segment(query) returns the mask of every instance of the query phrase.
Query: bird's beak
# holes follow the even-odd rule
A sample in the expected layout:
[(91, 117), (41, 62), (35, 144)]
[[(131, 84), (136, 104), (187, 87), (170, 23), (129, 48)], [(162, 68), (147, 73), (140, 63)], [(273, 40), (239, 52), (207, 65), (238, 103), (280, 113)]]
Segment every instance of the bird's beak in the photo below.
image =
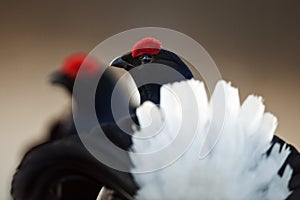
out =
[(50, 76), (50, 82), (53, 84), (62, 86), (70, 92), (72, 93), (73, 85), (74, 85), (74, 81), (70, 78), (68, 77), (64, 74), (59, 71), (57, 71), (53, 73)]
[(65, 75), (59, 71), (57, 71), (53, 73), (50, 76), (50, 82), (53, 84), (58, 85), (62, 85), (66, 87), (71, 84), (71, 82), (70, 78), (69, 78)]
[(118, 57), (114, 59), (110, 64), (110, 66), (119, 67), (117, 68), (122, 68), (128, 71), (134, 68), (135, 67), (124, 60), (123, 61), (122, 57)]
[(50, 75), (50, 82), (53, 84), (62, 84), (64, 78), (63, 77), (62, 73), (58, 71), (55, 72)]

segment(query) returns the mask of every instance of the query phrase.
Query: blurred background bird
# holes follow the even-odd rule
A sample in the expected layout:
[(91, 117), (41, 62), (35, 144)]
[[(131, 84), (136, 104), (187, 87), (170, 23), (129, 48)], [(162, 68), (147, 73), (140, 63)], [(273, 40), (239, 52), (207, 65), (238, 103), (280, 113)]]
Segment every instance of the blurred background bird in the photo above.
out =
[[(77, 134), (77, 130), (75, 126), (75, 119), (84, 124), (80, 131), (88, 133), (99, 124), (102, 126), (105, 132), (112, 142), (121, 147), (125, 148), (131, 144), (129, 138), (124, 134), (119, 134), (120, 130), (116, 128), (112, 128), (115, 122), (111, 107), (111, 101), (113, 90), (117, 88), (118, 74), (111, 68), (107, 69), (95, 58), (83, 53), (76, 53), (67, 58), (60, 69), (50, 76), (53, 84), (57, 84), (66, 89), (75, 104), (72, 109), (68, 110), (66, 117), (54, 122), (49, 131), (49, 138), (44, 142), (31, 148), (25, 155), (14, 177), (12, 188), (12, 195), (16, 199), (95, 199), (103, 184), (105, 178), (97, 179), (83, 172), (78, 165), (83, 165), (84, 159), (91, 160), (90, 162), (97, 163), (92, 156), (86, 151)], [(93, 121), (91, 111), (85, 103), (78, 102), (78, 98), (89, 94), (91, 86), (96, 83), (96, 91), (94, 99), (95, 104), (94, 108), (97, 119)], [(128, 95), (125, 88), (120, 88), (116, 97), (121, 103), (116, 106), (126, 106), (121, 110), (127, 110), (129, 114), (132, 111), (133, 105), (127, 102)], [(82, 93), (78, 94), (73, 94), (73, 88), (75, 83), (75, 79), (80, 83)], [(94, 171), (88, 168), (84, 168), (91, 173)], [(88, 161), (85, 166), (90, 166)], [(100, 78), (100, 72), (104, 73)], [(113, 133), (110, 129), (116, 129)], [(74, 115), (79, 116), (74, 119)], [(105, 172), (100, 176), (105, 176)], [(127, 104), (122, 104), (123, 101)], [(90, 168), (95, 168), (96, 165)]]

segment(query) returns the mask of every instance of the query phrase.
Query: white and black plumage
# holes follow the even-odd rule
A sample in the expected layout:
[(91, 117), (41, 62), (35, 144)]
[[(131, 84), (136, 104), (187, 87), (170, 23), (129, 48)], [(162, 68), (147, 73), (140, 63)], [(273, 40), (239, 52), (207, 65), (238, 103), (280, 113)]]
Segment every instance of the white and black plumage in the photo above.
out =
[[(249, 96), (240, 109), (239, 97), (236, 90), (224, 82), (220, 82), (210, 104), (207, 102), (205, 90), (201, 85), (198, 90), (193, 90), (189, 93), (179, 94), (186, 97), (184, 109), (195, 112), (195, 107), (191, 106), (190, 98), (199, 95), (197, 99), (197, 106), (201, 105), (202, 110), (196, 109), (200, 118), (208, 123), (212, 115), (217, 116), (218, 112), (211, 113), (211, 105), (227, 110), (225, 121), (226, 134), (222, 134), (218, 145), (207, 158), (214, 158), (209, 162), (204, 160), (201, 164), (185, 163), (189, 158), (198, 163), (197, 154), (201, 146), (201, 137), (206, 131), (200, 132), (198, 139), (187, 153), (187, 158), (184, 156), (168, 168), (155, 172), (133, 176), (139, 188), (136, 192), (135, 198), (147, 199), (173, 199), (180, 198), (187, 199), (192, 198), (215, 199), (255, 199), (254, 197), (261, 199), (283, 199), (288, 196), (289, 200), (300, 199), (300, 157), (298, 151), (293, 147), (273, 134), (277, 125), (276, 118), (272, 115), (264, 112), (264, 106), (259, 97)], [(151, 87), (152, 90), (139, 88), (142, 102), (147, 102), (137, 110), (138, 120), (142, 129), (135, 134), (152, 135), (163, 122), (162, 118), (170, 123), (168, 124), (169, 132), (155, 136), (150, 141), (133, 139), (133, 145), (129, 148), (136, 152), (147, 152), (156, 151), (172, 141), (176, 134), (169, 130), (176, 130), (178, 123), (175, 112), (176, 104), (172, 104), (174, 99), (165, 93), (159, 91), (159, 87)], [(151, 48), (157, 49), (157, 45), (144, 45), (144, 53), (136, 57), (131, 52), (113, 61), (111, 64), (129, 70), (138, 66), (142, 71), (146, 63), (164, 63), (164, 54), (158, 55), (159, 60), (155, 59), (159, 51), (152, 52)], [(134, 167), (132, 172), (148, 169), (155, 161), (156, 165), (165, 159), (159, 155), (156, 159), (147, 161), (137, 159), (130, 153)], [(155, 122), (152, 130), (148, 128), (143, 133), (143, 123), (149, 125), (149, 109), (157, 115), (151, 119)], [(180, 64), (174, 67), (183, 74), (189, 74), (187, 79), (192, 78), (185, 64)], [(197, 176), (189, 171), (195, 167), (208, 171)], [(166, 105), (163, 111), (164, 116), (159, 109), (147, 100), (158, 103)], [(262, 175), (260, 179), (254, 183), (253, 174)], [(167, 65), (174, 56), (166, 56)], [(175, 59), (170, 63), (178, 63), (179, 57), (175, 55)], [(232, 127), (244, 128), (241, 132)], [(236, 133), (228, 134), (232, 128)], [(222, 98), (228, 98), (225, 105)], [(254, 154), (250, 151), (254, 149), (258, 149)], [(237, 166), (234, 164), (239, 164), (240, 170), (236, 170)], [(227, 88), (220, 92), (219, 87)], [(244, 183), (243, 188), (240, 184), (239, 180)], [(197, 187), (206, 184), (202, 189)], [(221, 173), (216, 175), (218, 168)], [(251, 192), (257, 196), (251, 197)], [(199, 178), (197, 183), (194, 178)], [(218, 122), (210, 125), (218, 125)], [(212, 196), (219, 193), (219, 196)], [(148, 62), (143, 62), (144, 58)], [(167, 88), (172, 86), (163, 86)], [(225, 186), (228, 188), (219, 188)], [(213, 183), (212, 187), (208, 186)], [(225, 94), (221, 95), (225, 90)]]
[[(149, 168), (155, 162), (156, 166), (168, 159), (162, 155), (154, 160), (139, 158), (134, 156), (135, 153), (153, 152), (172, 144), (171, 142), (181, 133), (189, 137), (193, 126), (197, 123), (196, 135), (186, 152), (172, 164), (156, 171), (143, 174), (133, 174), (135, 180), (140, 187), (135, 197), (137, 199), (224, 199), (228, 200), (237, 199), (245, 200), (252, 199), (264, 199), (268, 200), (285, 199), (292, 193), (288, 186), (293, 171), (290, 165), (286, 166), (282, 177), (278, 173), (291, 151), (286, 145), (275, 144), (267, 156), (267, 151), (272, 147), (272, 140), (277, 124), (277, 120), (272, 114), (263, 112), (265, 107), (262, 102), (262, 98), (251, 95), (240, 105), (238, 90), (227, 83), (223, 81), (218, 82), (212, 96), (211, 100), (208, 102), (203, 82), (192, 80), (165, 85), (161, 89), (161, 101), (160, 108), (150, 102), (144, 103), (137, 111), (137, 116), (140, 123), (140, 130), (135, 132), (133, 139), (132, 153), (130, 155), (134, 166), (133, 171), (142, 171)], [(220, 123), (222, 127), (220, 137), (212, 151), (204, 158), (200, 159), (199, 155), (205, 136)], [(149, 135), (162, 124), (162, 128), (158, 134), (146, 140), (138, 137)], [(182, 124), (182, 117), (191, 117), (190, 123)], [(223, 110), (225, 113), (224, 120), (218, 117)], [(182, 116), (186, 110), (190, 115)], [(196, 101), (190, 100), (194, 97)], [(148, 119), (152, 119), (151, 124)], [(217, 121), (213, 122), (216, 117)]]
[[(234, 199), (242, 200), (253, 199), (269, 199), (273, 200), (282, 199), (295, 200), (299, 199), (300, 184), (299, 175), (299, 163), (300, 157), (297, 150), (274, 135), (278, 120), (271, 113), (265, 113), (261, 97), (250, 95), (241, 105), (237, 89), (224, 81), (218, 83), (210, 101), (209, 102), (202, 82), (192, 80), (163, 85), (161, 89), (161, 103), (159, 107), (149, 101), (146, 102), (137, 109), (137, 117), (141, 127), (133, 132), (132, 143), (128, 154), (119, 155), (109, 153), (111, 159), (124, 164), (130, 169), (131, 173), (119, 179), (118, 185), (125, 190), (109, 186), (115, 192), (109, 194), (122, 199)], [(207, 133), (221, 123), (223, 127), (220, 137), (213, 150), (205, 157), (200, 157), (200, 151)], [(184, 143), (185, 136), (191, 144), (177, 157), (173, 155), (180, 143)], [(136, 156), (136, 153), (152, 153), (158, 151), (159, 155), (150, 159)], [(165, 154), (159, 151), (169, 146), (177, 137), (181, 137), (177, 146), (175, 145)], [(224, 120), (213, 122), (216, 116), (225, 110)], [(99, 140), (92, 139), (100, 148), (106, 145)], [(180, 122), (184, 121), (182, 117), (193, 118), (197, 120), (186, 120), (187, 124)], [(165, 163), (170, 157), (174, 159), (169, 164)], [(126, 194), (131, 196), (120, 196), (120, 191)], [(197, 124), (196, 136), (193, 128)], [(151, 171), (160, 165), (160, 169)], [(181, 113), (190, 113), (193, 115), (185, 115)], [(220, 109), (211, 109), (216, 107)]]

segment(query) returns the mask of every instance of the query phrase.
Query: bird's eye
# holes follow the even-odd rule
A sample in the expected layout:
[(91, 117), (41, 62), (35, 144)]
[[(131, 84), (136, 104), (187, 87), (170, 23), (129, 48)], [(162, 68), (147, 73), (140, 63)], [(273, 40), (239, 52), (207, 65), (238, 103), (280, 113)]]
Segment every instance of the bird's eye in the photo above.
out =
[(143, 55), (141, 58), (141, 63), (144, 64), (152, 62), (152, 56), (148, 55)]

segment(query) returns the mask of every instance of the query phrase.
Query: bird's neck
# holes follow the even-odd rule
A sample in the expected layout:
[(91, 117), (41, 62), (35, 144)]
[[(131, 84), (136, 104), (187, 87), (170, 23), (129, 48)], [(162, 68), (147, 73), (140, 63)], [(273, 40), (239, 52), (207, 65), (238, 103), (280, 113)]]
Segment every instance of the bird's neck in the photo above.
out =
[(142, 104), (147, 101), (150, 101), (154, 103), (155, 104), (159, 104), (160, 102), (160, 91), (161, 85), (157, 84), (150, 83), (152, 84), (147, 84), (140, 87), (139, 89), (141, 100), (141, 104)]

